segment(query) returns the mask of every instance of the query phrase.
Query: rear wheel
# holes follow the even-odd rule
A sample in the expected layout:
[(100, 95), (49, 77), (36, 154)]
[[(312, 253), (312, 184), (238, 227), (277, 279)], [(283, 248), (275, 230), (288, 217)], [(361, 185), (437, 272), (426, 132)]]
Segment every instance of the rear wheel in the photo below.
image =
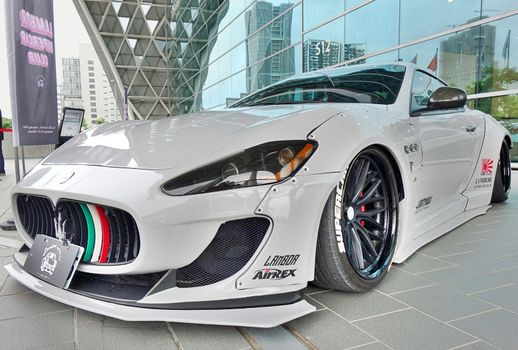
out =
[(371, 289), (383, 279), (391, 263), (396, 243), (398, 214), (398, 193), (395, 174), (390, 161), (384, 153), (376, 148), (369, 148), (358, 154), (326, 203), (321, 220), (317, 244), (315, 278), (314, 283), (324, 288), (361, 292)]
[(500, 153), (497, 169), (495, 176), (495, 181), (491, 201), (493, 203), (498, 203), (506, 201), (509, 195), (511, 187), (511, 165), (509, 149), (506, 142), (503, 142)]

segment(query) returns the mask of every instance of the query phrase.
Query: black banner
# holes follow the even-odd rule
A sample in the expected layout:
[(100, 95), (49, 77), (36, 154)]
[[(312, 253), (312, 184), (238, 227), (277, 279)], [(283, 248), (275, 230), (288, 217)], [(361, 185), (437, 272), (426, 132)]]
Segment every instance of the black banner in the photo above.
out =
[(6, 0), (6, 18), (8, 34), (8, 49), (11, 95), (11, 102), (13, 109), (13, 142), (15, 146), (53, 144), (58, 143), (57, 97), (54, 34), (53, 0)]

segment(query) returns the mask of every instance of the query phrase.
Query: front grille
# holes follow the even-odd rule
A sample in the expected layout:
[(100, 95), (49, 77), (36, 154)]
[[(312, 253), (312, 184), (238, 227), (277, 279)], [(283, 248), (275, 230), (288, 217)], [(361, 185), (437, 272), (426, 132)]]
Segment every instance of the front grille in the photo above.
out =
[(177, 287), (184, 288), (203, 286), (212, 284), (223, 280), (237, 273), (244, 267), (254, 254), (263, 240), (268, 230), (270, 223), (268, 219), (261, 217), (249, 218), (231, 221), (222, 224), (214, 238), (198, 258), (190, 264), (181, 268), (176, 271)]
[(83, 263), (98, 263), (105, 264), (126, 263), (135, 259), (138, 254), (140, 245), (138, 229), (134, 219), (129, 213), (115, 208), (68, 200), (60, 200), (55, 209), (49, 198), (31, 195), (17, 195), (17, 207), (22, 226), (32, 239), (41, 234), (56, 238), (55, 217), (56, 219), (56, 211), (61, 218), (62, 227), (69, 241), (84, 248)]
[(52, 237), (56, 237), (55, 233), (54, 216), (54, 208), (52, 202), (48, 199), (43, 197), (23, 195), (19, 195), (17, 199), (17, 207), (21, 222), (25, 231), (34, 239), (36, 235), (40, 233)]

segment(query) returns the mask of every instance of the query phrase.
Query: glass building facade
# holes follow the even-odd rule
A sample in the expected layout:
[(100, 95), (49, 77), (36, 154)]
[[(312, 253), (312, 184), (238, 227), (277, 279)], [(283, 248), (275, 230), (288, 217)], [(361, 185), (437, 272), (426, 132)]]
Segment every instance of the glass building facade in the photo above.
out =
[(411, 61), (431, 70), (450, 85), (466, 89), (470, 106), (491, 114), (500, 120), (513, 134), (513, 159), (518, 162), (518, 0), (233, 0), (157, 0), (141, 1), (73, 0), (83, 4), (92, 14), (94, 22), (110, 51), (122, 84), (129, 87), (130, 102), (139, 117), (148, 118), (221, 108), (246, 95), (296, 73), (316, 70), (331, 66), (398, 61)]

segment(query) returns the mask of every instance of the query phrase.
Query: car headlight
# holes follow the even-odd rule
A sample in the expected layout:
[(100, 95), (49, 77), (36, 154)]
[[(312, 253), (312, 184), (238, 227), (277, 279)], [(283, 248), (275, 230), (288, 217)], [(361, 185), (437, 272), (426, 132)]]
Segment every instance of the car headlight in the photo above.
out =
[(187, 173), (171, 180), (162, 185), (162, 190), (167, 194), (176, 196), (196, 194), (275, 183), (280, 182), (295, 174), (315, 150), (317, 146), (316, 142), (300, 141), (281, 141), (268, 143), (248, 149), (243, 152)]

